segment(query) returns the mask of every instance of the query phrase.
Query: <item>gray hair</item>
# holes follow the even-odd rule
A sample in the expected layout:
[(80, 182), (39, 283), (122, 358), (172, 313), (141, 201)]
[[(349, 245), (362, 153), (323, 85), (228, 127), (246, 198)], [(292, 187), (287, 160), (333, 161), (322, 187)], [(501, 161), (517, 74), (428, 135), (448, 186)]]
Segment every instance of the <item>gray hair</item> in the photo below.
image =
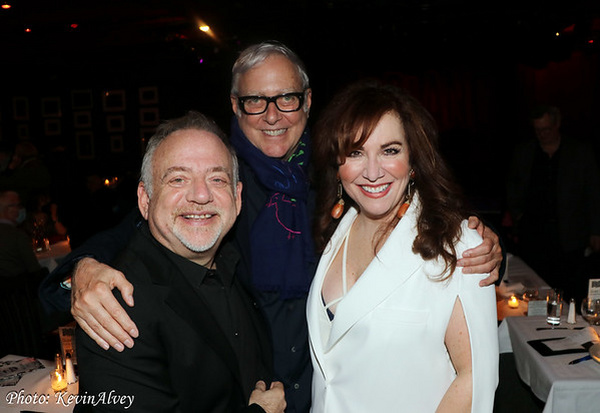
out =
[(304, 65), (300, 58), (290, 49), (282, 43), (275, 41), (268, 41), (252, 45), (243, 50), (238, 58), (235, 62), (232, 69), (232, 73), (231, 96), (238, 96), (239, 91), (238, 87), (239, 83), (239, 79), (241, 75), (263, 62), (269, 57), (276, 54), (282, 55), (288, 59), (296, 66), (297, 71), (302, 83), (302, 89), (305, 90), (309, 88), (309, 79)]
[(147, 194), (151, 199), (153, 190), (153, 179), (152, 168), (154, 155), (157, 149), (164, 140), (170, 135), (178, 131), (189, 129), (203, 131), (211, 133), (217, 136), (225, 145), (230, 153), (232, 162), (233, 184), (233, 188), (236, 188), (239, 178), (239, 169), (237, 157), (233, 148), (229, 142), (226, 135), (212, 119), (201, 113), (194, 111), (189, 111), (185, 116), (167, 121), (159, 125), (154, 135), (149, 139), (143, 159), (141, 168), (140, 181), (144, 184)]

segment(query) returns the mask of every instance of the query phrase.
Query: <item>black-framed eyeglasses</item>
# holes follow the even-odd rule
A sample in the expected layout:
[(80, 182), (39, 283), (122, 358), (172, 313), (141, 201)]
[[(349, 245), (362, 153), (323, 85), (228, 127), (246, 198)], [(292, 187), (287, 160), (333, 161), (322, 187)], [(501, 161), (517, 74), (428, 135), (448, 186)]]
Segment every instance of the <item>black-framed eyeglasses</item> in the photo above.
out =
[(242, 96), (237, 98), (238, 100), (239, 106), (243, 113), (247, 115), (257, 115), (266, 112), (269, 104), (274, 103), (277, 109), (282, 112), (294, 112), (300, 110), (304, 102), (305, 92), (292, 92), (270, 97), (262, 96)]

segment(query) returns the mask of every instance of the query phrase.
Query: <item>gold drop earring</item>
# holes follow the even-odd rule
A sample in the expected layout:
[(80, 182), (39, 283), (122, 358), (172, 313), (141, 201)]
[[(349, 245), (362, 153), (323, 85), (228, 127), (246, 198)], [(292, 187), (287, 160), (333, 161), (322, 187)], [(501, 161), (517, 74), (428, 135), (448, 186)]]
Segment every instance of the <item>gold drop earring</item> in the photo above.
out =
[(341, 182), (341, 180), (338, 180), (338, 189), (337, 193), (338, 199), (337, 203), (334, 206), (331, 211), (331, 217), (334, 219), (339, 219), (342, 215), (344, 211), (344, 209), (343, 190)]
[(409, 177), (410, 179), (407, 188), (407, 195), (405, 200), (403, 204), (402, 204), (397, 212), (397, 216), (399, 220), (400, 219), (404, 216), (410, 205), (411, 197), (412, 199), (411, 189), (414, 184), (415, 173), (413, 169), (411, 169), (409, 173)]

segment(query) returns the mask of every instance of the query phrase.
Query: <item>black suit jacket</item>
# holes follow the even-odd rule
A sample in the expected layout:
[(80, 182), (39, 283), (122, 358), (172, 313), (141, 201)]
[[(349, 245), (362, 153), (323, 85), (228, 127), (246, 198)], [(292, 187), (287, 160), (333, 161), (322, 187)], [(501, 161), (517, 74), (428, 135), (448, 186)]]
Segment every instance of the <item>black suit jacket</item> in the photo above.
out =
[[(80, 329), (77, 334), (77, 345), (80, 379), (80, 394), (95, 395), (109, 394), (112, 389), (116, 395), (133, 395), (135, 399), (131, 407), (126, 410), (124, 404), (97, 404), (93, 411), (164, 412), (218, 412), (263, 411), (258, 405), (246, 406), (251, 390), (242, 387), (237, 356), (206, 304), (194, 290), (156, 241), (145, 234), (147, 228), (137, 229), (127, 248), (118, 260), (116, 267), (121, 270), (134, 285), (135, 306), (131, 308), (124, 304), (119, 293), (115, 289), (115, 294), (138, 327), (140, 334), (133, 347), (120, 353), (112, 349), (104, 351)], [(245, 302), (259, 336), (263, 369), (256, 377), (269, 383), (271, 358), (269, 340), (259, 312), (249, 297)], [(89, 411), (91, 403), (77, 405), (76, 411)], [(233, 288), (244, 289), (237, 279)]]

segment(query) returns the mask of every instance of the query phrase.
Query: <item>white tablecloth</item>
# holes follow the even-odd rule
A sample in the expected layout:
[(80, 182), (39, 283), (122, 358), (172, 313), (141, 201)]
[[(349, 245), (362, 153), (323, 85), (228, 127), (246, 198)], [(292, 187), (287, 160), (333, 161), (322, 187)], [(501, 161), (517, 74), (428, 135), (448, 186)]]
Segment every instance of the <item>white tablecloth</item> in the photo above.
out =
[(530, 267), (519, 257), (508, 253), (507, 256), (507, 266), (502, 281), (509, 285), (520, 283), (526, 288), (531, 289), (531, 288), (541, 290), (539, 289), (549, 288), (548, 284)]
[(68, 241), (65, 240), (51, 245), (49, 250), (35, 254), (41, 266), (48, 268), (48, 271), (51, 272), (57, 267), (60, 260), (70, 253), (71, 249)]
[[(71, 413), (76, 403), (69, 404), (69, 396), (78, 394), (78, 382), (67, 386), (67, 391), (60, 396), (56, 395), (50, 385), (50, 374), (52, 371), (54, 363), (50, 361), (40, 360), (46, 367), (46, 368), (33, 371), (25, 374), (15, 386), (10, 386), (0, 387), (0, 413), (13, 413), (20, 412), (24, 410), (37, 412), (52, 413)], [(1, 361), (14, 360), (18, 360), (24, 358), (23, 356), (10, 355), (0, 358)], [(38, 403), (33, 403), (34, 398), (37, 398)], [(12, 397), (12, 403), (9, 403)]]
[[(570, 361), (586, 355), (586, 353), (579, 353), (548, 356), (544, 357), (528, 344), (529, 340), (563, 337), (575, 334), (580, 330), (566, 330), (562, 329), (537, 331), (536, 327), (548, 327), (544, 317), (507, 317), (499, 327), (499, 344), (501, 352), (513, 351), (517, 370), (521, 379), (527, 384), (539, 399), (546, 402), (543, 413), (598, 413), (600, 409), (600, 363), (590, 360), (573, 365), (568, 365)], [(579, 316), (574, 326), (588, 326)], [(560, 327), (569, 327), (564, 316)], [(600, 333), (600, 328), (596, 327), (596, 331)]]
[[(496, 289), (497, 301), (497, 310), (498, 320), (501, 321), (506, 317), (527, 315), (528, 303), (522, 300), (525, 290), (533, 290), (538, 291), (539, 297), (545, 297), (545, 290), (550, 288), (547, 283), (520, 258), (509, 253), (507, 256), (507, 267), (503, 278), (500, 284)], [(513, 294), (519, 299), (518, 308), (509, 308), (507, 300)]]

